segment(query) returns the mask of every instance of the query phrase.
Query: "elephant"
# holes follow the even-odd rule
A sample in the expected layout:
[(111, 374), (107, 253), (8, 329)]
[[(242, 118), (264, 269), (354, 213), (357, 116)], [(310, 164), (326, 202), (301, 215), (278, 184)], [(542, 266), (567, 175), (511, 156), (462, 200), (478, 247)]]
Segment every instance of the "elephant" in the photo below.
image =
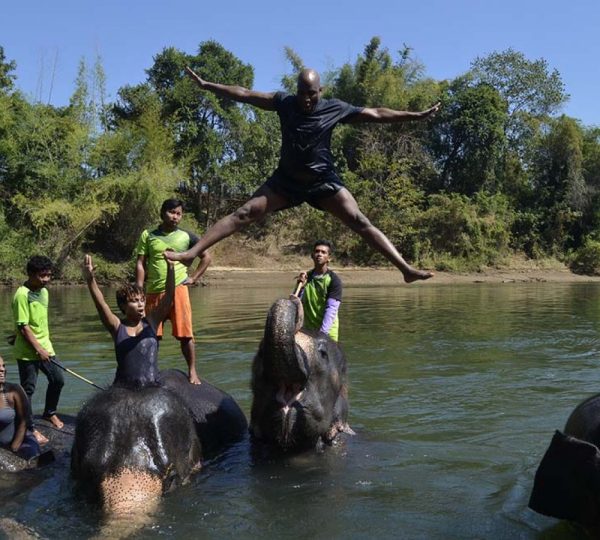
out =
[(213, 453), (243, 438), (247, 433), (247, 422), (244, 414), (231, 396), (204, 381), (199, 385), (190, 384), (186, 375), (179, 370), (166, 370), (160, 374), (160, 384), (132, 390), (115, 386), (95, 394), (78, 413), (71, 459), (71, 471), (78, 486), (101, 503), (104, 513), (111, 518), (138, 513), (153, 513), (162, 494), (188, 481), (191, 475), (200, 469), (204, 448)]
[(537, 469), (528, 507), (539, 513), (553, 517), (572, 521), (594, 531), (596, 535), (600, 532), (600, 394), (587, 398), (573, 410), (567, 421), (563, 432), (557, 430)]
[(294, 295), (287, 299), (279, 299), (271, 307), (268, 313), (263, 337), (253, 361), (251, 386), (253, 397), (251, 411), (250, 430), (252, 441), (283, 452), (307, 450), (313, 448), (322, 449), (326, 445), (330, 445), (340, 432), (353, 433), (347, 422), (348, 409), (346, 369), (346, 359), (338, 344), (325, 334), (317, 331), (302, 329), (303, 319), (302, 304)]

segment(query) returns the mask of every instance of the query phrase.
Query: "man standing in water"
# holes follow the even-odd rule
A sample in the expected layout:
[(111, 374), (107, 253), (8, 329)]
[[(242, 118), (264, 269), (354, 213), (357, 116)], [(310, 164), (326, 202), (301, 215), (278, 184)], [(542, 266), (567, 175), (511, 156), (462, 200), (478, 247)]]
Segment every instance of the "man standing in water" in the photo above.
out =
[(314, 245), (311, 257), (314, 263), (314, 268), (308, 272), (301, 272), (297, 279), (299, 285), (302, 284), (303, 289), (300, 295), (304, 312), (304, 328), (318, 330), (330, 336), (334, 341), (338, 342), (339, 328), (338, 312), (342, 299), (342, 282), (335, 272), (329, 269), (329, 264), (331, 260), (332, 246), (328, 240), (317, 240)]
[(335, 170), (330, 146), (332, 130), (339, 123), (359, 123), (363, 122), (390, 123), (427, 119), (439, 110), (440, 103), (422, 112), (399, 111), (387, 108), (357, 107), (336, 99), (322, 99), (319, 73), (312, 69), (303, 69), (298, 76), (296, 95), (257, 92), (240, 86), (224, 85), (205, 81), (187, 66), (186, 71), (200, 87), (220, 96), (278, 113), (281, 125), (282, 143), (278, 168), (244, 205), (212, 226), (193, 248), (183, 253), (168, 253), (167, 258), (174, 260), (190, 261), (212, 245), (272, 212), (307, 202), (317, 208), (328, 212), (339, 219), (385, 257), (401, 271), (407, 283), (431, 278), (433, 273), (415, 269), (407, 263), (388, 238), (364, 216), (350, 192), (344, 187)]

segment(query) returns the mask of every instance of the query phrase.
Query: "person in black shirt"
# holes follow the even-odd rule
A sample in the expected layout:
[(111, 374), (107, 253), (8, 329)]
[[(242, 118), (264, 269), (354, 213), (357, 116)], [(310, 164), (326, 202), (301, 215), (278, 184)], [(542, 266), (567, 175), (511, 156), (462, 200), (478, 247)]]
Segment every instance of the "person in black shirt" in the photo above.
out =
[(167, 252), (165, 256), (169, 259), (188, 262), (222, 239), (275, 211), (295, 206), (306, 202), (335, 216), (384, 256), (402, 272), (406, 283), (432, 278), (433, 273), (416, 269), (408, 264), (390, 241), (360, 210), (355, 199), (344, 186), (335, 171), (330, 147), (332, 130), (339, 123), (356, 123), (365, 122), (392, 123), (429, 118), (439, 110), (439, 103), (422, 112), (399, 111), (387, 108), (355, 107), (340, 100), (320, 98), (322, 91), (319, 74), (314, 69), (303, 69), (298, 76), (296, 95), (257, 92), (240, 86), (223, 85), (206, 81), (186, 66), (187, 73), (200, 87), (217, 95), (278, 113), (281, 125), (282, 139), (279, 164), (275, 172), (252, 196), (243, 206), (213, 225), (193, 248), (181, 253)]

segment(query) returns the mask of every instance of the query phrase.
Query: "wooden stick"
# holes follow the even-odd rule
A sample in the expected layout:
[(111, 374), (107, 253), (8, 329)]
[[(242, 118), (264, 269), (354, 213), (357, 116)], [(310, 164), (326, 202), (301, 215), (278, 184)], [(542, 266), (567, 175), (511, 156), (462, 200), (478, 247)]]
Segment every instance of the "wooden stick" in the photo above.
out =
[(296, 289), (292, 295), (298, 297), (300, 292), (304, 285), (302, 282), (298, 282)]
[(55, 365), (70, 374), (91, 385), (100, 390), (105, 390), (104, 388), (97, 385), (91, 381), (82, 376), (67, 368), (54, 359), (49, 360)]

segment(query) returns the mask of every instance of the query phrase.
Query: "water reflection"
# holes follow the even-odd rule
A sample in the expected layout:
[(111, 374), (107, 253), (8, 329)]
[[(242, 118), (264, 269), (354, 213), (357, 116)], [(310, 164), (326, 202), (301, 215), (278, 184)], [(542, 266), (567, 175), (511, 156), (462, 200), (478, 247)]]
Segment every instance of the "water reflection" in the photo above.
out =
[[(273, 536), (367, 538), (578, 538), (580, 530), (533, 513), (526, 508), (534, 472), (555, 428), (562, 427), (571, 409), (583, 398), (598, 391), (598, 337), (600, 287), (595, 284), (538, 284), (524, 284), (347, 288), (341, 310), (341, 342), (349, 361), (351, 413), (349, 422), (359, 435), (323, 454), (310, 454), (277, 462), (252, 463), (246, 443), (231, 449), (225, 457), (210, 464), (191, 484), (166, 497), (154, 525), (143, 530), (140, 537), (200, 535), (207, 538)], [(247, 413), (250, 408), (249, 369), (261, 335), (267, 309), (273, 300), (290, 292), (286, 283), (269, 287), (212, 287), (192, 290), (200, 375), (233, 394)], [(102, 386), (112, 380), (115, 364), (111, 340), (99, 323), (86, 291), (78, 287), (51, 290), (51, 329), (58, 354), (66, 365)], [(52, 537), (67, 533), (73, 538), (88, 538), (95, 530), (96, 517), (94, 511), (72, 497), (69, 475), (64, 471), (33, 486), (23, 495), (18, 495), (8, 479), (0, 477), (2, 496), (0, 515), (20, 518)], [(74, 413), (92, 390), (86, 384), (69, 377), (60, 409)], [(167, 335), (159, 350), (162, 367), (185, 367), (177, 342)], [(10, 292), (0, 293), (1, 331), (10, 334)], [(42, 377), (36, 399), (39, 410), (46, 385)], [(10, 363), (12, 359), (10, 348), (3, 341), (0, 351)], [(17, 380), (16, 367), (11, 363), (11, 378)]]

